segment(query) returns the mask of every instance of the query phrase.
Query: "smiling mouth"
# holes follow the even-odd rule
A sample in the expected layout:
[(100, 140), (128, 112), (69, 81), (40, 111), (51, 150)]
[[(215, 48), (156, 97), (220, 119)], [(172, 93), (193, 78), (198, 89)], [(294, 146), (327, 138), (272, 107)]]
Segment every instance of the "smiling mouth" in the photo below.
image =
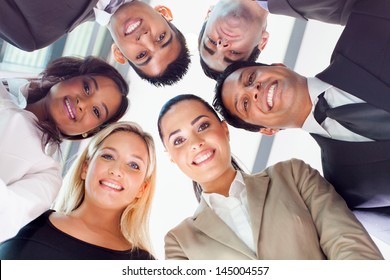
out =
[(270, 109), (272, 109), (274, 104), (273, 103), (273, 99), (276, 86), (277, 85), (275, 81), (270, 87), (267, 94), (267, 105), (268, 105)]
[(111, 182), (105, 181), (99, 181), (100, 184), (112, 189), (117, 191), (121, 191), (125, 189), (122, 186), (115, 184)]
[(67, 97), (64, 99), (65, 107), (69, 117), (73, 120), (77, 119), (76, 118), (75, 114), (73, 110), (73, 106), (72, 106), (70, 101)]
[(133, 20), (131, 24), (127, 25), (126, 29), (125, 30), (125, 34), (126, 36), (129, 35), (135, 31), (133, 30), (135, 30), (141, 25), (142, 21), (141, 19), (138, 20), (134, 22)]
[(209, 159), (215, 154), (215, 150), (211, 150), (213, 151), (210, 151), (205, 154), (204, 154), (201, 156), (195, 158), (192, 163), (194, 165), (199, 165), (203, 163)]

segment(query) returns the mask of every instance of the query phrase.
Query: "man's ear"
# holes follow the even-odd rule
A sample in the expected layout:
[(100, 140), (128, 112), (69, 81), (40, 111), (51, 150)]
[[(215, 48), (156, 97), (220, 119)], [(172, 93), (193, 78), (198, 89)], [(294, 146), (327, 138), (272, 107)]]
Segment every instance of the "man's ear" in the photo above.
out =
[(275, 134), (281, 130), (281, 129), (264, 128), (263, 128), (260, 128), (259, 132), (264, 135), (271, 136), (275, 135)]
[(118, 47), (114, 42), (111, 47), (112, 53), (114, 57), (114, 58), (117, 62), (121, 64), (125, 64), (127, 60)]
[(265, 30), (262, 32), (262, 36), (260, 41), (258, 45), (258, 49), (261, 51), (263, 51), (266, 46), (268, 42), (269, 37), (269, 33)]
[(85, 160), (82, 166), (82, 169), (81, 176), (80, 176), (82, 180), (85, 180), (87, 175), (88, 166), (89, 164), (87, 160)]
[(160, 5), (159, 5), (155, 7), (154, 6), (155, 11), (156, 11), (162, 15), (167, 21), (171, 21), (173, 20), (173, 16), (171, 11), (168, 7)]

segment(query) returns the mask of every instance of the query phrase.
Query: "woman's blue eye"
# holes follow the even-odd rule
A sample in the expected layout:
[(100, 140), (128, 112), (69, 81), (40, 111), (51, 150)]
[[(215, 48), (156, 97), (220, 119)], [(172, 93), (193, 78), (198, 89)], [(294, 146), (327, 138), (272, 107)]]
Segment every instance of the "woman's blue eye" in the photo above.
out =
[(134, 162), (133, 162), (129, 164), (132, 169), (134, 169), (139, 170), (140, 168), (138, 164)]

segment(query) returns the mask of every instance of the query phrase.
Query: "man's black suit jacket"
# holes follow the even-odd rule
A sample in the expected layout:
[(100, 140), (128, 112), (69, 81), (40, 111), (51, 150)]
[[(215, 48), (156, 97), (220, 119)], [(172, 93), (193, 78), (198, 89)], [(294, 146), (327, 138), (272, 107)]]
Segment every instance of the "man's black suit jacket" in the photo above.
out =
[(11, 44), (25, 51), (31, 51), (45, 47), (57, 40), (65, 34), (69, 32), (83, 22), (94, 19), (93, 7), (95, 6), (98, 0), (32, 0), (5, 0), (1, 2), (0, 23), (0, 37)]
[[(390, 1), (375, 1), (364, 0), (356, 2), (345, 28), (332, 54), (331, 63), (325, 70), (317, 75), (318, 78), (360, 98), (369, 103), (390, 112)], [(381, 217), (381, 222), (374, 222), (387, 237), (386, 241), (390, 241), (390, 141), (362, 142), (352, 142), (340, 141), (322, 137), (318, 135), (312, 135), (321, 148), (323, 170), (325, 178), (333, 184), (335, 188), (346, 201), (351, 209), (369, 209), (368, 211), (377, 211)], [(389, 126), (390, 123), (378, 123), (379, 126)]]

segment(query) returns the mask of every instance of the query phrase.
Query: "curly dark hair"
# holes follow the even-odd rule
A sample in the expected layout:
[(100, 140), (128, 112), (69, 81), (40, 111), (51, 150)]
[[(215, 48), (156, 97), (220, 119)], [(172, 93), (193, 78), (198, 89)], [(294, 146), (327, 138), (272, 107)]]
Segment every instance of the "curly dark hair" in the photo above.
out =
[[(121, 94), (121, 101), (120, 106), (115, 114), (103, 124), (98, 127), (91, 133), (89, 133), (88, 137), (92, 136), (107, 125), (120, 119), (126, 112), (129, 105), (129, 101), (127, 97), (129, 89), (128, 84), (117, 70), (105, 61), (97, 57), (89, 56), (85, 58), (69, 57), (62, 57), (54, 60), (49, 63), (44, 71), (40, 74), (40, 78), (30, 80), (27, 103), (32, 104), (45, 97), (54, 85), (62, 81), (75, 77), (84, 75), (97, 76), (104, 76), (112, 79), (117, 86)], [(52, 143), (59, 145), (63, 139), (72, 140), (76, 140), (85, 139), (80, 135), (71, 136), (63, 134), (57, 127), (52, 119), (49, 117), (45, 120), (37, 121), (37, 126), (43, 133), (42, 143), (45, 145)]]
[[(217, 80), (218, 78), (223, 72), (215, 70), (209, 67), (205, 61), (204, 61), (199, 52), (200, 62), (201, 66), (206, 76), (214, 80)], [(255, 46), (247, 60), (247, 61), (254, 62), (257, 60), (261, 52), (258, 47), (259, 46)], [(202, 26), (202, 27), (198, 37), (198, 50), (200, 50), (201, 41), (204, 33), (207, 22), (206, 20)]]
[(185, 37), (171, 22), (167, 21), (169, 26), (173, 30), (177, 37), (180, 45), (180, 51), (176, 59), (169, 64), (163, 73), (158, 76), (150, 76), (146, 74), (136, 66), (129, 60), (127, 61), (141, 79), (143, 79), (157, 87), (168, 85), (172, 85), (176, 83), (183, 78), (188, 71), (189, 66), (191, 61), (190, 58), (190, 54), (187, 46)]
[(241, 61), (233, 63), (227, 67), (223, 73), (218, 77), (217, 82), (215, 88), (215, 95), (213, 99), (213, 103), (212, 104), (215, 110), (221, 114), (224, 119), (231, 125), (237, 128), (239, 128), (254, 132), (259, 132), (260, 129), (265, 127), (257, 125), (248, 123), (241, 119), (237, 116), (233, 114), (227, 109), (223, 103), (222, 98), (222, 91), (223, 85), (227, 77), (238, 69), (255, 66), (269, 66), (269, 65), (256, 62)]

